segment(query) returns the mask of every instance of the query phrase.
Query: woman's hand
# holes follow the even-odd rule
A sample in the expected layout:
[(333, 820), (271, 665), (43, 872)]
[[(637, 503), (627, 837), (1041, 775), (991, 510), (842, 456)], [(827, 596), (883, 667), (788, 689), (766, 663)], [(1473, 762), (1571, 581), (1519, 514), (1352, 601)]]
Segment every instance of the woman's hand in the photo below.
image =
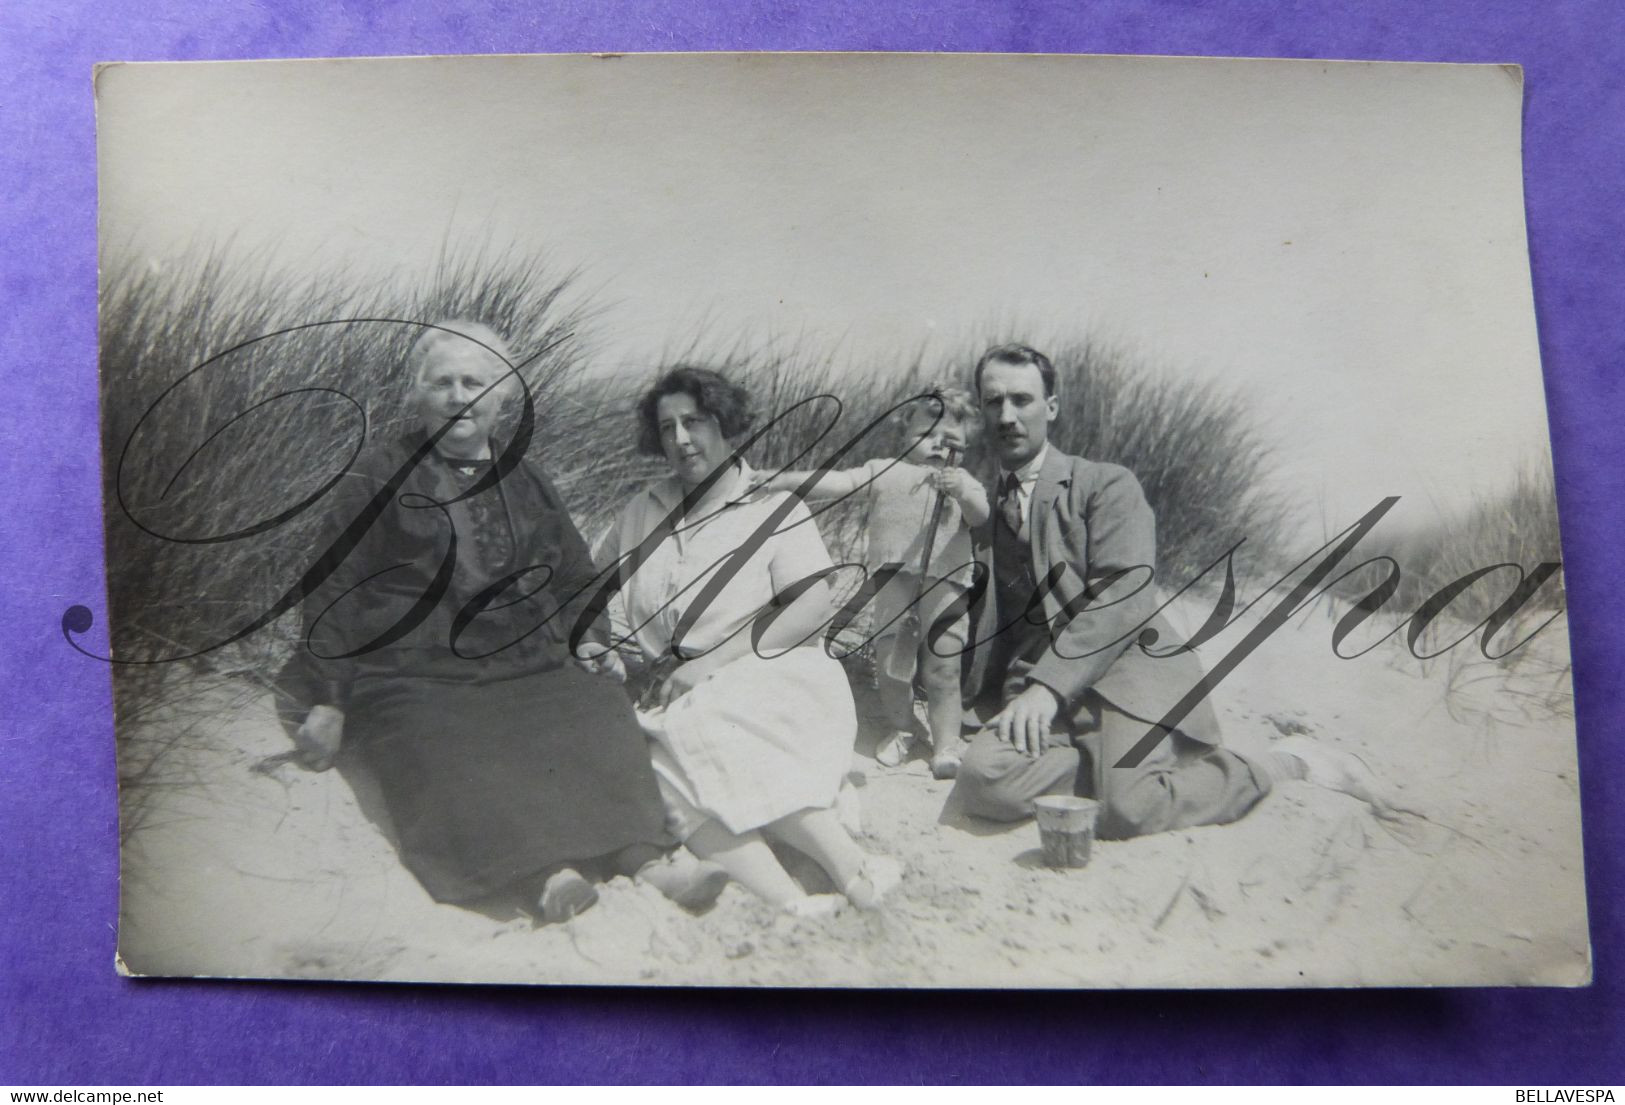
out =
[(659, 705), (665, 708), (714, 674), (712, 665), (706, 663), (703, 658), (685, 662), (676, 667), (661, 686), (658, 698)]
[(591, 642), (584, 642), (577, 650), (574, 658), (579, 667), (590, 674), (608, 676), (620, 684), (625, 682), (627, 674), (624, 662), (617, 651), (607, 645)]
[(318, 772), (329, 770), (341, 747), (345, 717), (343, 712), (336, 707), (325, 705), (319, 705), (312, 708), (295, 735), (295, 743), (302, 756), (303, 765), (309, 770)]

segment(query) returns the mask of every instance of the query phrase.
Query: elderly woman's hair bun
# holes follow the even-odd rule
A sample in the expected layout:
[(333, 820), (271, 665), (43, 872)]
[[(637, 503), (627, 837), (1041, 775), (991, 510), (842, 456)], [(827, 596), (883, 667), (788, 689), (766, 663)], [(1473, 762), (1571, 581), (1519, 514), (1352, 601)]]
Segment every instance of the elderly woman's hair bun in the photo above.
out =
[(643, 455), (663, 456), (658, 423), (658, 403), (667, 395), (684, 394), (691, 397), (699, 410), (716, 418), (724, 438), (733, 439), (749, 432), (753, 421), (749, 392), (714, 370), (695, 366), (680, 365), (665, 372), (641, 398), (638, 405), (638, 449)]

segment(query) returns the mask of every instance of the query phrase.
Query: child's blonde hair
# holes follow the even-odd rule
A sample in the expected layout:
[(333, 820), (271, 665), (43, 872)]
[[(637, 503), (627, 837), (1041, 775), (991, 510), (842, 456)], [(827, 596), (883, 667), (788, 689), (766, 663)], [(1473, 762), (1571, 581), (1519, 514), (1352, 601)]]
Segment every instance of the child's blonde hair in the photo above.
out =
[(902, 433), (906, 437), (909, 423), (918, 417), (955, 421), (964, 426), (966, 445), (973, 441), (981, 427), (979, 407), (974, 396), (967, 389), (930, 383), (915, 393), (913, 398), (904, 402), (898, 407), (894, 416)]

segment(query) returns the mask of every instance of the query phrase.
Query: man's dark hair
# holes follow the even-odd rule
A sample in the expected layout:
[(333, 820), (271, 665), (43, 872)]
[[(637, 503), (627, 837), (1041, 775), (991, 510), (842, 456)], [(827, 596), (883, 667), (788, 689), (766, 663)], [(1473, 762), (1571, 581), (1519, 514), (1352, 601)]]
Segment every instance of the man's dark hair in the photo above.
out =
[(981, 392), (983, 371), (988, 364), (993, 363), (1017, 366), (1030, 365), (1037, 369), (1041, 377), (1046, 398), (1057, 394), (1057, 379), (1054, 366), (1047, 356), (1029, 346), (1018, 344), (1003, 344), (991, 348), (984, 353), (975, 365), (974, 382), (977, 393)]
[(663, 456), (658, 421), (658, 406), (661, 399), (669, 395), (684, 394), (691, 397), (700, 411), (716, 418), (724, 438), (732, 439), (748, 432), (752, 423), (749, 392), (714, 370), (684, 365), (675, 367), (664, 373), (642, 397), (638, 405), (638, 450), (647, 456)]

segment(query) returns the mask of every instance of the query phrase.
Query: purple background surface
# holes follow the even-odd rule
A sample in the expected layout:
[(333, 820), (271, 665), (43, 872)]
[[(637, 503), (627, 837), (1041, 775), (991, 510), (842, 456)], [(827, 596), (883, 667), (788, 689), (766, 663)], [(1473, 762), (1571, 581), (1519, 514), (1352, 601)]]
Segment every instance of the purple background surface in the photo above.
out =
[[(1625, 886), (1621, 700), (1620, 577), (1625, 567), (1625, 403), (1620, 384), (1625, 357), (1625, 16), (1616, 0), (1541, 4), (1469, 0), (1306, 0), (1235, 3), (1007, 0), (873, 4), (810, 0), (782, 5), (664, 0), (435, 3), (313, 0), (10, 0), (0, 10), (0, 341), (5, 386), (0, 407), (0, 975), (0, 1084), (253, 1082), (856, 1081), (1312, 1081), (1564, 1083), (1625, 1081)], [(1526, 71), (1526, 184), (1534, 279), (1563, 518), (1575, 658), (1588, 883), (1597, 981), (1590, 990), (1179, 994), (967, 994), (617, 991), (124, 981), (112, 971), (117, 876), (113, 748), (107, 670), (71, 652), (57, 629), (62, 610), (76, 602), (104, 611), (96, 444), (95, 193), (91, 66), (98, 61), (498, 52), (709, 50), (719, 49), (1100, 52), (1522, 63)]]

